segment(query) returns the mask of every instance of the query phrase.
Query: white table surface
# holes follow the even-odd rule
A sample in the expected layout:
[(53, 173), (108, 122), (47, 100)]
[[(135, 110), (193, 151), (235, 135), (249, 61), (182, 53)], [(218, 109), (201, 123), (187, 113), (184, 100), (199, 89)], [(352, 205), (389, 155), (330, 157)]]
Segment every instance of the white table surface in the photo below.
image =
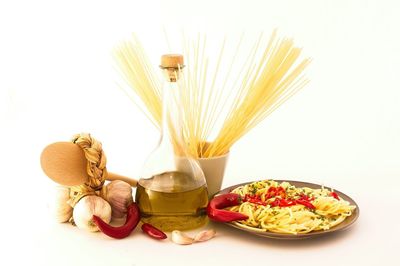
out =
[[(261, 1), (182, 2), (172, 1), (111, 1), (107, 3), (72, 1), (63, 4), (52, 1), (12, 1), (0, 3), (0, 26), (1, 158), (1, 221), (2, 265), (240, 265), (398, 265), (400, 228), (399, 224), (400, 150), (400, 84), (398, 75), (400, 64), (399, 4), (395, 1), (304, 1), (280, 1), (276, 3)], [(267, 33), (276, 25), (283, 35), (293, 36), (295, 40), (314, 61), (307, 75), (311, 81), (308, 86), (242, 139), (232, 148), (223, 187), (260, 178), (284, 178), (324, 184), (346, 193), (358, 203), (361, 211), (359, 219), (349, 230), (324, 237), (295, 241), (276, 240), (257, 237), (220, 224), (208, 224), (218, 232), (216, 238), (204, 243), (187, 246), (176, 245), (168, 240), (161, 242), (150, 239), (137, 230), (128, 239), (114, 240), (99, 233), (87, 233), (67, 224), (56, 224), (50, 219), (46, 206), (49, 192), (55, 185), (40, 171), (39, 156), (44, 146), (52, 142), (67, 140), (75, 133), (90, 132), (103, 143), (108, 159), (108, 170), (136, 177), (146, 157), (158, 142), (158, 132), (118, 88), (109, 55), (112, 47), (131, 31), (137, 31), (155, 64), (162, 50), (162, 24), (172, 29), (184, 21), (188, 29), (232, 32), (265, 29)]]

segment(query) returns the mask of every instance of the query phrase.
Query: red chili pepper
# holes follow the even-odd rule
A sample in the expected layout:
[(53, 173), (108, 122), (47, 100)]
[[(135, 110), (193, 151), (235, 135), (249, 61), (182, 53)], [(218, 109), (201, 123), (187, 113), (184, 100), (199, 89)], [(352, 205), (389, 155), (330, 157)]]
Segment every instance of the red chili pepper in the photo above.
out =
[(310, 199), (310, 197), (304, 194), (301, 194), (299, 198), (301, 200), (310, 201), (312, 201), (316, 198), (312, 197)]
[(331, 193), (330, 191), (330, 196), (334, 197), (335, 199), (340, 200), (340, 199), (337, 193), (332, 191)]
[(282, 198), (285, 198), (286, 196), (286, 192), (284, 188), (280, 186), (278, 187), (271, 187), (267, 190), (266, 197), (264, 198), (269, 199), (278, 196)]
[(266, 204), (266, 202), (262, 201), (260, 197), (261, 196), (255, 195), (251, 196), (253, 195), (246, 194), (243, 200), (243, 201), (265, 206)]
[(151, 237), (159, 240), (166, 239), (167, 237), (167, 235), (163, 232), (157, 228), (150, 224), (146, 223), (144, 223), (141, 227), (141, 228), (143, 231), (144, 232)]
[(269, 203), (271, 207), (275, 207), (280, 206), (280, 199), (278, 198), (276, 198), (273, 202)]
[(229, 194), (224, 194), (214, 197), (209, 203), (207, 207), (207, 211), (208, 217), (212, 220), (219, 222), (230, 222), (240, 220), (244, 220), (248, 219), (248, 216), (240, 213), (226, 210), (223, 210), (223, 208), (239, 205), (242, 200), (239, 194), (232, 193), (227, 193)]
[(296, 205), (296, 201), (289, 199), (283, 199), (277, 198), (272, 202), (271, 201), (270, 206), (273, 207), (278, 207), (276, 206), (283, 207), (287, 207), (291, 206)]
[(105, 234), (109, 236), (117, 239), (121, 239), (127, 237), (136, 227), (140, 220), (140, 212), (138, 207), (135, 203), (131, 203), (127, 208), (127, 216), (125, 224), (119, 227), (115, 227), (110, 225), (105, 222), (99, 217), (95, 215), (93, 215), (93, 220), (99, 229)]
[(296, 203), (303, 205), (308, 208), (313, 209), (317, 208), (316, 207), (308, 201), (300, 199), (296, 200)]
[(281, 198), (285, 198), (286, 196), (286, 192), (284, 188), (280, 186), (277, 188), (276, 195), (276, 196), (280, 196)]
[(266, 202), (260, 201), (262, 200), (252, 199), (248, 199), (247, 201), (251, 203), (257, 204), (260, 205), (266, 206)]
[(280, 206), (283, 207), (287, 207), (291, 206), (296, 205), (296, 202), (294, 200), (288, 199), (281, 199), (281, 201)]
[(276, 188), (275, 187), (271, 187), (267, 190), (266, 197), (264, 198), (268, 199), (274, 197), (275, 197), (276, 192)]

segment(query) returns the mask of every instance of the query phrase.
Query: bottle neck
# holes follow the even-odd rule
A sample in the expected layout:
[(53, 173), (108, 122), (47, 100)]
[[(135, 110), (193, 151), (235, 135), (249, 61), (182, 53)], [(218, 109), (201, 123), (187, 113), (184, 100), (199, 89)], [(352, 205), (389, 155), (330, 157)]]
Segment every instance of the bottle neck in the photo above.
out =
[(182, 132), (183, 128), (182, 121), (182, 117), (180, 109), (181, 108), (180, 101), (179, 85), (181, 74), (181, 70), (175, 69), (163, 69), (165, 80), (163, 88), (163, 98), (162, 125), (162, 129), (161, 144), (171, 146), (176, 154), (181, 154), (184, 150), (184, 148)]

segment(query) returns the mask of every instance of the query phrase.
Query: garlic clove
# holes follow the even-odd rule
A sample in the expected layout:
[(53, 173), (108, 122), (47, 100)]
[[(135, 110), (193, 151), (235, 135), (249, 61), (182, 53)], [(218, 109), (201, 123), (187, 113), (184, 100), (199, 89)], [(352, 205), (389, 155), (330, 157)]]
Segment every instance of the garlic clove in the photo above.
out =
[(177, 230), (173, 230), (171, 235), (171, 239), (174, 243), (182, 245), (188, 245), (193, 243), (194, 241), (194, 239), (188, 236), (182, 232)]
[(56, 186), (54, 190), (52, 192), (51, 199), (49, 202), (49, 207), (51, 215), (55, 218), (56, 221), (62, 223), (67, 222), (71, 218), (73, 213), (73, 209), (70, 204), (66, 203), (69, 199), (69, 194), (70, 192), (68, 187), (60, 186)]
[(99, 196), (90, 195), (82, 198), (75, 206), (73, 210), (73, 218), (75, 223), (78, 228), (93, 232), (100, 231), (96, 225), (93, 220), (93, 215), (97, 216), (107, 223), (111, 222), (111, 207), (109, 203)]
[(200, 242), (207, 241), (214, 237), (216, 235), (216, 231), (213, 229), (208, 230), (202, 231), (197, 234), (194, 239), (194, 242)]
[(127, 183), (123, 181), (119, 180), (115, 180), (106, 185), (105, 189), (106, 189), (102, 196), (111, 206), (112, 210), (112, 217), (116, 218), (120, 218), (124, 217), (127, 212), (127, 206), (133, 202), (132, 191), (132, 186)]

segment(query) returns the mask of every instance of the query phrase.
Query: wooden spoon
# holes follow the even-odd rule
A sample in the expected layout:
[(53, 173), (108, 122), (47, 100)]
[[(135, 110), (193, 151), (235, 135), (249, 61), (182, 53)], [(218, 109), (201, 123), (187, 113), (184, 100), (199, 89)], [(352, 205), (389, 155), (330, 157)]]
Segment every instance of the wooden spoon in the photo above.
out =
[[(69, 186), (81, 185), (86, 182), (88, 177), (86, 169), (87, 161), (85, 157), (84, 152), (79, 146), (71, 142), (57, 142), (47, 146), (43, 151), (41, 155), (41, 166), (46, 175), (54, 181), (62, 185)], [(136, 180), (116, 174), (108, 172), (107, 180), (121, 180), (126, 182), (135, 187), (137, 184)]]

